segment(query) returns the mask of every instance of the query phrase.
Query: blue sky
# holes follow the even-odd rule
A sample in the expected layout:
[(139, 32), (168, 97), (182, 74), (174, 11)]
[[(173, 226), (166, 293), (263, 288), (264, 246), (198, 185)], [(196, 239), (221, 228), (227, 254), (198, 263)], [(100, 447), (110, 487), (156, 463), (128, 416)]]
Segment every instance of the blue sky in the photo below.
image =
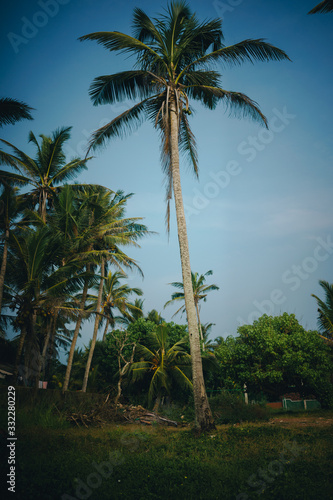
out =
[[(190, 121), (198, 143), (200, 176), (198, 182), (184, 164), (182, 170), (183, 194), (186, 208), (192, 269), (200, 274), (212, 269), (214, 273), (207, 281), (216, 283), (221, 289), (211, 293), (201, 309), (201, 321), (215, 323), (211, 337), (236, 335), (239, 324), (250, 323), (264, 312), (277, 315), (285, 311), (294, 314), (307, 329), (316, 329), (317, 307), (311, 293), (322, 294), (317, 280), (333, 282), (332, 135), (332, 61), (333, 15), (306, 15), (317, 0), (230, 0), (209, 2), (196, 0), (188, 3), (201, 19), (222, 17), (226, 45), (248, 38), (263, 38), (286, 51), (292, 61), (246, 64), (239, 67), (221, 68), (223, 88), (245, 93), (257, 102), (269, 121), (270, 130), (266, 131), (256, 123), (229, 117), (222, 106), (211, 112), (195, 104), (196, 112)], [(123, 111), (131, 103), (93, 107), (87, 92), (94, 77), (132, 68), (133, 60), (110, 52), (93, 42), (80, 43), (77, 37), (96, 31), (119, 31), (130, 33), (133, 8), (138, 6), (153, 17), (164, 9), (166, 2), (142, 0), (116, 1), (100, 0), (13, 1), (1, 5), (1, 95), (21, 99), (36, 109), (33, 121), (5, 127), (0, 131), (0, 136), (30, 154), (34, 152), (27, 140), (29, 131), (49, 135), (60, 126), (72, 126), (72, 137), (67, 148), (68, 158), (85, 154), (87, 142), (91, 132)], [(162, 309), (173, 290), (168, 283), (182, 280), (175, 218), (173, 213), (169, 241), (165, 229), (165, 192), (159, 158), (158, 134), (149, 122), (125, 139), (112, 141), (88, 163), (88, 170), (80, 176), (79, 181), (99, 183), (113, 189), (135, 194), (128, 204), (127, 216), (142, 217), (150, 230), (159, 233), (141, 241), (141, 248), (127, 251), (137, 261), (145, 274), (144, 280), (134, 274), (129, 276), (129, 284), (143, 288), (146, 312), (155, 307), (169, 321), (176, 308)], [(92, 324), (88, 323), (80, 343), (86, 344), (92, 332)]]

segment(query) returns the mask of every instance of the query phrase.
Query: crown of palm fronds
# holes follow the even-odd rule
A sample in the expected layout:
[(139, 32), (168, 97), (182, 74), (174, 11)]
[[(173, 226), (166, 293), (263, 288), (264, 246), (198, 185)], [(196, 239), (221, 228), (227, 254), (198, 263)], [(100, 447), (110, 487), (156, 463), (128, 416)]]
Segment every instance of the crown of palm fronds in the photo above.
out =
[(261, 39), (247, 39), (229, 47), (223, 44), (222, 20), (218, 19), (200, 22), (184, 1), (173, 1), (159, 18), (152, 19), (139, 8), (134, 8), (133, 25), (133, 34), (129, 35), (115, 31), (96, 32), (80, 37), (81, 41), (92, 40), (109, 50), (136, 57), (135, 69), (95, 78), (90, 89), (90, 95), (94, 105), (118, 103), (125, 99), (132, 100), (134, 105), (92, 134), (88, 151), (102, 146), (110, 138), (121, 137), (134, 130), (147, 118), (159, 129), (161, 140), (161, 153), (162, 167), (166, 177), (167, 195), (167, 222), (169, 228), (169, 204), (172, 194), (171, 150), (170, 141), (170, 116), (171, 102), (175, 105), (179, 123), (179, 147), (192, 166), (194, 174), (198, 175), (197, 153), (195, 139), (189, 124), (188, 116), (192, 114), (191, 100), (200, 102), (209, 109), (214, 109), (221, 101), (230, 112), (256, 120), (267, 126), (267, 120), (256, 103), (243, 93), (223, 90), (220, 73), (216, 69), (218, 65), (226, 67), (247, 62), (289, 59), (285, 52)]

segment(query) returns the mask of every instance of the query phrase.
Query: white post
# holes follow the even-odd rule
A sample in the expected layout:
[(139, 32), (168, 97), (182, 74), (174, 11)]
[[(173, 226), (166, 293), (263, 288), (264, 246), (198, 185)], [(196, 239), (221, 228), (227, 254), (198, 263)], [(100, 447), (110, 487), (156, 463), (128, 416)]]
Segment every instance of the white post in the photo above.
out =
[(245, 382), (244, 385), (244, 396), (245, 404), (248, 404), (248, 393), (246, 392), (247, 390), (247, 386)]

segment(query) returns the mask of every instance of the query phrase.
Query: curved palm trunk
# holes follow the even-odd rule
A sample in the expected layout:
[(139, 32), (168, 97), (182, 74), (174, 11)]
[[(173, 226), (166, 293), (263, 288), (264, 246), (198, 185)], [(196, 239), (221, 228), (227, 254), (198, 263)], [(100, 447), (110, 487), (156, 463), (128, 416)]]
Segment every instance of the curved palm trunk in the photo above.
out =
[(69, 382), (72, 366), (75, 348), (80, 329), (82, 321), (83, 313), (84, 308), (87, 296), (88, 288), (88, 280), (86, 280), (84, 287), (81, 301), (80, 306), (81, 312), (79, 313), (79, 317), (77, 321), (73, 337), (69, 354), (68, 359), (65, 377), (64, 379), (63, 392), (67, 391), (68, 389)]
[(173, 187), (175, 202), (179, 243), (184, 290), (186, 311), (187, 315), (190, 344), (195, 412), (196, 427), (201, 430), (206, 430), (215, 428), (214, 422), (207, 396), (204, 381), (201, 354), (199, 333), (193, 293), (189, 252), (186, 223), (182, 195), (179, 165), (178, 130), (178, 115), (176, 107), (175, 96), (173, 95), (170, 100), (170, 123), (171, 135), (170, 139)]
[(197, 315), (198, 326), (201, 342), (202, 340), (202, 348), (203, 352), (205, 350), (205, 346), (204, 346), (202, 329), (201, 324), (199, 310), (198, 303), (196, 300), (195, 302), (196, 311)]
[(101, 266), (101, 279), (99, 287), (98, 299), (97, 300), (96, 315), (94, 327), (93, 336), (91, 344), (88, 358), (84, 375), (82, 388), (82, 392), (86, 392), (90, 368), (96, 343), (97, 336), (100, 319), (99, 313), (101, 308), (103, 289), (104, 282), (105, 266), (105, 261), (102, 257)]
[(5, 275), (6, 271), (7, 261), (8, 247), (9, 231), (10, 230), (6, 229), (5, 236), (4, 244), (3, 255), (0, 274), (0, 313), (1, 315), (2, 304), (3, 292)]

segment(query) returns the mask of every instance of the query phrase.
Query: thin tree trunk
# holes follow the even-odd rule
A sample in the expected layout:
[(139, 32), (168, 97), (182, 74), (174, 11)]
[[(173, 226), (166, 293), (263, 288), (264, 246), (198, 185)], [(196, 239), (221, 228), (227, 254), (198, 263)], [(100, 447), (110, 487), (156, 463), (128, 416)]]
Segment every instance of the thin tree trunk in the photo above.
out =
[(75, 348), (80, 329), (83, 315), (83, 311), (84, 309), (87, 296), (88, 288), (88, 279), (87, 279), (84, 286), (82, 297), (80, 305), (80, 310), (73, 337), (69, 354), (68, 359), (65, 377), (64, 379), (63, 392), (67, 391), (68, 389), (69, 382), (72, 366)]
[[(126, 360), (122, 354), (123, 349), (126, 345), (127, 335), (128, 337), (127, 331), (123, 340), (119, 348), (118, 356), (117, 357), (118, 359), (119, 377), (117, 385), (117, 393), (116, 397), (114, 401), (116, 406), (118, 402), (122, 393), (122, 382), (123, 378), (126, 373), (128, 366), (129, 366), (133, 363), (136, 346), (136, 342), (133, 345), (132, 351), (130, 359), (126, 361)], [(121, 364), (122, 360), (124, 362), (124, 366), (122, 368)], [(113, 337), (116, 338), (114, 334), (113, 333)]]
[(1, 315), (2, 306), (3, 292), (5, 276), (7, 263), (8, 245), (9, 234), (9, 230), (7, 227), (5, 234), (4, 246), (3, 251), (3, 255), (0, 274), (0, 313)]
[(90, 368), (96, 343), (97, 336), (100, 319), (99, 313), (101, 308), (103, 289), (104, 282), (105, 266), (105, 262), (104, 257), (102, 257), (101, 264), (101, 280), (100, 282), (98, 296), (96, 310), (96, 314), (94, 327), (93, 336), (86, 366), (84, 377), (83, 379), (82, 392), (86, 392)]
[(175, 202), (180, 253), (185, 300), (185, 304), (187, 316), (191, 355), (195, 417), (195, 425), (198, 430), (206, 430), (215, 428), (214, 422), (207, 396), (204, 382), (200, 344), (199, 332), (193, 294), (192, 282), (186, 223), (182, 196), (179, 165), (178, 130), (178, 113), (176, 107), (175, 95), (172, 95), (170, 99), (171, 161), (172, 167), (173, 187)]
[(196, 312), (197, 314), (198, 327), (200, 336), (202, 343), (202, 350), (204, 351), (205, 349), (203, 336), (201, 324), (199, 311), (198, 302), (195, 301)]
[(107, 317), (106, 324), (104, 332), (102, 341), (104, 342), (106, 337), (108, 328), (110, 323), (110, 321)]

